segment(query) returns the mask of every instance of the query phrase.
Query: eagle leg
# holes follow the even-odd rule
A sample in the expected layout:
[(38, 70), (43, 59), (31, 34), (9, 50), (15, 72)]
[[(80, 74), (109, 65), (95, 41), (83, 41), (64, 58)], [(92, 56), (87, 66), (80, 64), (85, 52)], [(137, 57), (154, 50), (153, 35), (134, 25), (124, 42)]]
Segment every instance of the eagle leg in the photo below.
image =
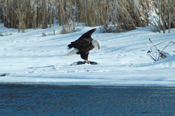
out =
[(90, 62), (88, 60), (84, 60), (86, 61), (84, 62), (89, 64)]
[(81, 58), (85, 60), (86, 61), (84, 62), (89, 64), (91, 62), (88, 61), (88, 57), (89, 51), (88, 53), (86, 52), (81, 52)]

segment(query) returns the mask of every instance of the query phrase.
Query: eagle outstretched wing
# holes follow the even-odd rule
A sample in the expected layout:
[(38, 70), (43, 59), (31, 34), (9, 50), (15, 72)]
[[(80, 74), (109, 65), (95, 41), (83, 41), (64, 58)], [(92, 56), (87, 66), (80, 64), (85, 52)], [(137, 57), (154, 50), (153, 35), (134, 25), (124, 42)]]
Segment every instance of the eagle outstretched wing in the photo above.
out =
[(73, 47), (79, 49), (84, 48), (90, 45), (91, 45), (91, 43), (92, 39), (90, 38), (79, 38), (79, 39), (73, 42), (70, 42), (72, 43), (68, 45), (68, 48), (71, 49)]
[(80, 38), (75, 41), (71, 42), (72, 43), (68, 45), (68, 47), (69, 49), (74, 48), (72, 51), (67, 54), (69, 56), (73, 54), (80, 54), (81, 58), (85, 60), (86, 63), (90, 62), (88, 61), (88, 57), (89, 51), (93, 49), (94, 48), (96, 44), (99, 44), (98, 41), (95, 41), (96, 42), (94, 45), (94, 40), (91, 38), (92, 33), (97, 30), (96, 29), (96, 28), (93, 29), (83, 34)]
[(97, 29), (95, 28), (85, 33), (77, 40), (73, 42), (70, 42), (72, 43), (68, 45), (69, 50), (70, 49), (74, 47), (75, 48), (79, 49), (80, 51), (84, 50), (82, 51), (88, 51), (92, 49), (93, 49), (92, 42), (93, 39), (91, 37), (92, 33)]

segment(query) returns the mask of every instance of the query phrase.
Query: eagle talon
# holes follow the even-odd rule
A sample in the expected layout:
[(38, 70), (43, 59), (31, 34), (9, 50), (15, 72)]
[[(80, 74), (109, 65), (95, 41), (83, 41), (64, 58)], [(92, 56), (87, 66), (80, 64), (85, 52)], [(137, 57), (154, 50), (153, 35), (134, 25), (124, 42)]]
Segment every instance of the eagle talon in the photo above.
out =
[(84, 62), (89, 64), (90, 62), (88, 60), (84, 60), (86, 61)]

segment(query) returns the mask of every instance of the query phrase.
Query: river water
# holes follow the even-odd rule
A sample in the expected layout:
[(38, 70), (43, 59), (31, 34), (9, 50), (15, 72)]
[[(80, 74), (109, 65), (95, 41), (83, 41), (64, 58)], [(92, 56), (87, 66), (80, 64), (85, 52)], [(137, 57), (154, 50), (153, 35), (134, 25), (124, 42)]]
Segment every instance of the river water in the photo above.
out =
[(148, 87), (138, 86), (134, 87), (108, 86), (72, 86), (38, 85), (26, 85), (4, 84), (0, 84), (0, 112), (1, 116), (62, 116), (175, 116), (175, 88), (171, 87)]

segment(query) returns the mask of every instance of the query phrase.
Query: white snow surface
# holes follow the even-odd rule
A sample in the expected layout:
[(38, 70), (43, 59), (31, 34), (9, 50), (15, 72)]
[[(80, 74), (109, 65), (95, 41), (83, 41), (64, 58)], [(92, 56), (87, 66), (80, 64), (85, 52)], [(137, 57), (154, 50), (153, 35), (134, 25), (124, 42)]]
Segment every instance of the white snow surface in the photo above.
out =
[[(101, 33), (99, 27), (77, 27), (77, 31), (73, 33), (65, 34), (61, 34), (60, 32), (62, 28), (60, 26), (54, 27), (56, 30), (56, 35), (52, 35), (53, 28), (45, 29), (29, 29), (25, 30), (25, 33), (18, 33), (18, 29), (12, 29), (4, 28), (2, 24), (0, 24), (0, 31), (5, 36), (0, 36), (0, 74), (8, 74), (5, 76), (0, 76), (0, 83), (19, 83), (23, 84), (27, 83), (38, 84), (45, 84), (68, 85), (87, 85), (132, 86), (175, 86), (175, 46), (167, 49), (166, 50), (171, 56), (166, 59), (156, 62), (155, 62), (149, 57), (146, 54), (152, 44), (148, 41), (149, 37), (154, 43), (158, 43), (164, 41), (171, 41), (175, 40), (175, 29), (171, 29), (171, 33), (166, 32), (165, 34), (161, 33), (155, 33), (151, 31), (148, 27), (140, 28), (131, 31), (119, 33)], [(97, 31), (92, 34), (92, 38), (101, 41), (101, 49), (95, 48), (90, 51), (89, 57), (89, 61), (93, 61), (98, 62), (98, 65), (93, 65), (87, 64), (83, 65), (71, 66), (72, 63), (78, 61), (83, 61), (79, 55), (65, 56), (66, 52), (67, 53), (71, 51), (67, 49), (67, 45), (79, 38), (82, 34), (93, 28), (97, 28)], [(43, 37), (41, 36), (44, 31), (47, 36)]]

